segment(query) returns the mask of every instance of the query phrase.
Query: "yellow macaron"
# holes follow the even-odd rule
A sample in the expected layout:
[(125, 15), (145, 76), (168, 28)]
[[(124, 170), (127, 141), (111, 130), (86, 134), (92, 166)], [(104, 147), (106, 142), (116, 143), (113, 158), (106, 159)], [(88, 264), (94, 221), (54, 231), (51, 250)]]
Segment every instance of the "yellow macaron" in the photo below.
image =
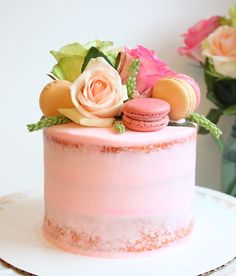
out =
[(152, 97), (164, 100), (169, 103), (171, 108), (169, 115), (170, 119), (176, 121), (187, 117), (195, 111), (196, 103), (196, 95), (194, 90), (192, 86), (186, 81), (180, 78), (174, 77), (164, 77), (157, 82), (154, 86), (152, 92)]

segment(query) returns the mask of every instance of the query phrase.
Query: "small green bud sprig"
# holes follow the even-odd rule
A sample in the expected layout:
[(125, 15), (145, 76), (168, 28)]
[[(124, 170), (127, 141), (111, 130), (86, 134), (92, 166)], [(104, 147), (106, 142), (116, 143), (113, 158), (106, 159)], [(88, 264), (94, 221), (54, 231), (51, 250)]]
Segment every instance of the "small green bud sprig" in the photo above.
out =
[(114, 125), (115, 128), (118, 133), (120, 134), (124, 133), (126, 129), (125, 126), (122, 121), (118, 120), (115, 120)]
[(43, 117), (37, 122), (32, 124), (28, 124), (27, 127), (29, 132), (37, 131), (38, 130), (55, 125), (64, 124), (70, 122), (71, 122), (71, 120), (63, 115), (56, 115), (58, 116), (47, 117)]
[(126, 83), (127, 90), (128, 94), (128, 98), (131, 99), (133, 98), (134, 92), (136, 88), (136, 77), (139, 70), (140, 64), (141, 63), (140, 59), (136, 59), (134, 60), (133, 60), (130, 66), (129, 71), (129, 75), (127, 80)]
[[(128, 98), (131, 99), (133, 98), (136, 87), (136, 77), (139, 70), (140, 64), (141, 63), (140, 59), (136, 59), (132, 61), (132, 62), (129, 69), (129, 75), (127, 80), (126, 83)], [(126, 129), (125, 126), (121, 120), (116, 119), (114, 125), (115, 128), (118, 133), (120, 134), (124, 133)]]
[(197, 113), (192, 113), (187, 119), (192, 122), (197, 124), (201, 127), (202, 127), (211, 133), (211, 134), (214, 138), (219, 139), (222, 132), (216, 125), (209, 120), (203, 115), (201, 115)]

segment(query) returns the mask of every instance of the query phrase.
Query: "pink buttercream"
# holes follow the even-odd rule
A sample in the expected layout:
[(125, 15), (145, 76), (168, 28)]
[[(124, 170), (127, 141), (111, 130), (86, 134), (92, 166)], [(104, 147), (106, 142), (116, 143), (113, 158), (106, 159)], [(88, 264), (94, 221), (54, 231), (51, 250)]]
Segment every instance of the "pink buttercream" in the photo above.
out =
[[(98, 256), (102, 253), (112, 256), (127, 250), (132, 245), (135, 251), (139, 253), (139, 245), (133, 241), (142, 241), (143, 250), (152, 250), (159, 247), (158, 239), (162, 241), (167, 233), (175, 233), (181, 229), (185, 229), (191, 222), (193, 217), (195, 167), (196, 128), (184, 127), (167, 127), (157, 132), (143, 133), (128, 131), (121, 135), (114, 132), (112, 128), (84, 128), (71, 124), (55, 126), (45, 129), (44, 150), (45, 174), (45, 218), (51, 225), (52, 232), (45, 226), (46, 237), (69, 251)], [(122, 147), (124, 151), (103, 151), (104, 147)], [(150, 151), (141, 150), (152, 145), (161, 145)], [(153, 239), (154, 247), (148, 245), (150, 238), (158, 234), (157, 238)], [(101, 251), (96, 252), (98, 244)], [(79, 147), (70, 147), (71, 143)], [(169, 143), (170, 147), (161, 146)], [(126, 147), (134, 148), (134, 152)], [(170, 237), (170, 242), (176, 239)], [(73, 240), (68, 240), (67, 236)]]

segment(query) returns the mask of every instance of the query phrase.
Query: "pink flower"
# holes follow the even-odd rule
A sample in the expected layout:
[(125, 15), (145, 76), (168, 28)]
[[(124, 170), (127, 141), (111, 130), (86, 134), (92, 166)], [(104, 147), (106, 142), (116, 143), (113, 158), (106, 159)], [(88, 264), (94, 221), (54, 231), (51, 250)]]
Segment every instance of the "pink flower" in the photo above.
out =
[(161, 78), (168, 75), (169, 76), (177, 74), (169, 68), (167, 64), (160, 60), (155, 54), (155, 52), (148, 49), (140, 45), (135, 49), (130, 49), (126, 47), (124, 51), (121, 54), (121, 59), (120, 64), (118, 70), (122, 80), (122, 83), (125, 84), (129, 74), (129, 69), (133, 59), (139, 59), (141, 60), (139, 71), (137, 75), (136, 82), (136, 88), (140, 95), (141, 94), (151, 90), (154, 84)]
[(187, 33), (183, 34), (185, 46), (178, 49), (179, 54), (188, 56), (192, 59), (203, 62), (204, 58), (201, 52), (202, 51), (201, 46), (201, 42), (211, 33), (220, 26), (220, 16), (212, 16), (212, 17), (206, 20), (201, 20), (194, 25), (190, 28), (188, 29)]

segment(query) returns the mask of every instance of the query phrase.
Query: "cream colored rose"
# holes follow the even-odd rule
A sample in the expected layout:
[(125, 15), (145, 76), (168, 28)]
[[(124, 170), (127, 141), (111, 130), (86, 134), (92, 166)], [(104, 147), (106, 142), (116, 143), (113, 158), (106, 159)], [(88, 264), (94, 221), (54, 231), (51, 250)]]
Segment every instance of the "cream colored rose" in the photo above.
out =
[(225, 76), (236, 78), (236, 28), (227, 26), (223, 26), (218, 28), (211, 34), (208, 37), (202, 44), (203, 50), (203, 55), (209, 58), (212, 62), (217, 72)]
[(90, 60), (84, 71), (74, 82), (71, 87), (71, 93), (72, 101), (78, 111), (84, 116), (88, 118), (114, 118), (115, 116), (120, 114), (123, 102), (126, 98), (124, 94), (120, 76), (116, 70), (102, 57), (98, 57)]

